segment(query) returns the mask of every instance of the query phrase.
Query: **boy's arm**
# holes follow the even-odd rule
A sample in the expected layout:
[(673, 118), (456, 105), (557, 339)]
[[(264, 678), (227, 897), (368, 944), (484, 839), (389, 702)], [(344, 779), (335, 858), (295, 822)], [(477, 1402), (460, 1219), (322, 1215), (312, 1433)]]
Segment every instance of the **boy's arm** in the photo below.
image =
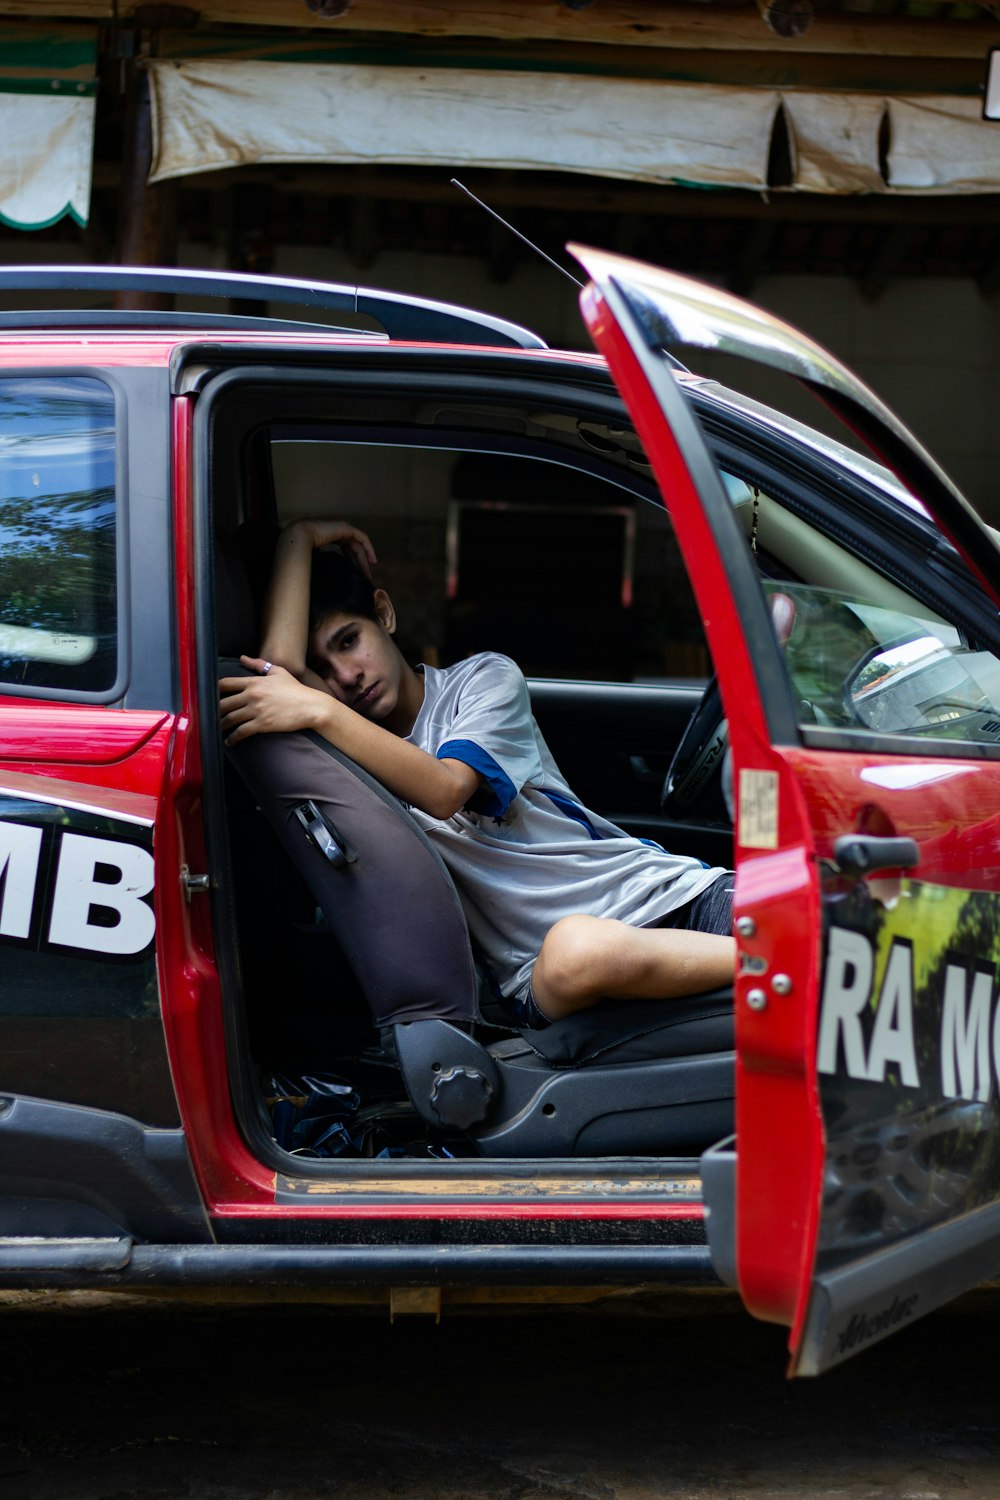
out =
[[(328, 694), (306, 686), (287, 671), (276, 666), (265, 676), (225, 678), (219, 683), (223, 699), (222, 728), (229, 746), (254, 734), (314, 730), (364, 768), (399, 798), (436, 818), (447, 819), (466, 806), (483, 784), (483, 778), (462, 760), (439, 759), (372, 722)], [(265, 665), (262, 659), (242, 658), (244, 664), (260, 673)]]
[(284, 529), (278, 538), (264, 611), (264, 627), (261, 656), (285, 668), (300, 680), (307, 677), (313, 687), (322, 687), (321, 680), (308, 671), (306, 661), (309, 621), (309, 598), (313, 552), (325, 545), (340, 543), (370, 580), (372, 565), (377, 561), (372, 544), (366, 533), (341, 520), (299, 520)]

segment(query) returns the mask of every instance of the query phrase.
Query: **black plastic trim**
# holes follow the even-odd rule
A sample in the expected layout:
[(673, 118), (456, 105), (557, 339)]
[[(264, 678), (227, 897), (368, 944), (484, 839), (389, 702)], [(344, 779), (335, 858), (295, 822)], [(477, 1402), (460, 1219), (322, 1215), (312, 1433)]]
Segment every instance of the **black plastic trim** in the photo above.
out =
[(331, 334), (385, 341), (388, 336), (382, 331), (289, 319), (230, 314), (157, 310), (75, 309), (35, 309), (20, 311), (0, 311), (0, 333), (25, 329), (61, 331), (71, 329), (87, 329), (102, 333), (133, 329), (147, 331), (202, 328), (237, 333), (253, 332)]
[[(127, 1235), (150, 1241), (209, 1242), (211, 1232), (190, 1162), (183, 1130), (145, 1127), (129, 1117), (100, 1110), (7, 1094), (0, 1096), (0, 1199), (37, 1200), (41, 1233), (52, 1234), (51, 1202), (89, 1204)], [(26, 1215), (24, 1233), (31, 1233)]]
[(115, 506), (117, 666), (114, 682), (106, 689), (95, 691), (18, 684), (4, 680), (0, 684), (4, 696), (49, 702), (101, 705), (122, 702), (129, 686), (131, 668), (129, 474), (128, 403), (120, 374), (98, 366), (60, 364), (53, 366), (4, 367), (0, 378), (43, 381), (54, 378), (89, 378), (106, 386), (113, 396), (115, 409)]
[(129, 536), (131, 592), (129, 596), (130, 677), (126, 707), (176, 712), (180, 706), (180, 651), (190, 647), (177, 638), (173, 510), (174, 456), (172, 451), (171, 406), (168, 383), (163, 367), (133, 367), (120, 370), (120, 380), (127, 397), (130, 431), (133, 435), (129, 453)]
[(128, 1265), (108, 1272), (34, 1271), (27, 1265), (15, 1271), (0, 1265), (0, 1286), (31, 1286), (135, 1289), (151, 1285), (184, 1287), (289, 1286), (402, 1286), (465, 1287), (598, 1285), (618, 1288), (640, 1284), (718, 1286), (706, 1246), (629, 1246), (610, 1249), (587, 1246), (423, 1245), (277, 1246), (173, 1246), (159, 1244), (134, 1247)]
[(253, 1072), (243, 1013), (245, 989), (241, 972), (237, 917), (234, 904), (231, 851), (225, 817), (226, 802), (221, 734), (210, 732), (209, 726), (218, 726), (214, 524), (211, 485), (213, 461), (213, 403), (211, 396), (195, 405), (192, 441), (192, 562), (199, 586), (195, 593), (194, 624), (196, 661), (205, 848), (208, 869), (226, 874), (211, 881), (212, 929), (215, 936), (215, 961), (221, 987), (228, 1081), (236, 1119), (250, 1149), (261, 1162), (280, 1167), (287, 1165), (287, 1154), (279, 1150), (269, 1133), (270, 1124), (260, 1092), (249, 1082)]
[(736, 1248), (736, 1178), (737, 1162), (736, 1139), (734, 1135), (715, 1145), (702, 1155), (700, 1163), (705, 1214), (705, 1227), (714, 1270), (725, 1285), (735, 1287), (739, 1285)]
[(988, 760), (1000, 759), (1000, 744), (952, 739), (940, 739), (930, 735), (885, 735), (869, 730), (838, 729), (819, 726), (802, 728), (802, 743), (808, 749), (854, 752), (864, 754), (888, 754), (914, 756), (926, 761), (937, 759)]
[[(440, 389), (460, 400), (472, 389), (471, 379), (483, 372), (478, 392), (503, 405), (496, 381), (507, 376), (533, 383), (530, 399), (551, 407), (554, 383), (574, 389), (600, 388), (615, 404), (622, 421), (633, 425), (605, 366), (535, 352), (457, 347), (403, 347), (389, 343), (341, 344), (268, 344), (194, 342), (176, 346), (170, 357), (170, 384), (172, 395), (199, 393), (207, 383), (228, 373), (241, 373), (246, 379), (275, 380), (283, 373), (297, 372), (300, 378), (363, 373), (371, 390), (383, 389), (388, 379), (400, 394), (406, 394), (401, 383), (411, 369), (425, 380), (434, 372), (446, 378)], [(462, 389), (456, 388), (456, 376), (461, 377)]]
[(995, 1203), (949, 1223), (942, 1224), (843, 1267), (816, 1275), (802, 1341), (796, 1360), (795, 1374), (816, 1375), (952, 1300), (978, 1282), (1000, 1274), (1000, 1204)]

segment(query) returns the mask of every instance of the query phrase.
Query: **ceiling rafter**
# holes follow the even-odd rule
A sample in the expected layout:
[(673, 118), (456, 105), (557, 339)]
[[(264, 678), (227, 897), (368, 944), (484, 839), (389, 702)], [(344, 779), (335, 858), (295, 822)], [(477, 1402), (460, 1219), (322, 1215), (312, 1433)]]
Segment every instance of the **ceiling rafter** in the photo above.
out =
[(404, 0), (356, 0), (340, 15), (326, 17), (312, 13), (302, 0), (202, 0), (192, 7), (153, 5), (137, 0), (0, 0), (0, 15), (48, 19), (139, 20), (154, 27), (170, 25), (170, 12), (188, 11), (200, 26), (260, 27), (345, 37), (360, 33), (428, 41), (461, 38), (517, 42), (555, 42), (563, 46), (593, 45), (607, 49), (773, 51), (787, 58), (816, 53), (979, 59), (997, 36), (997, 18), (983, 7), (981, 20), (952, 18), (946, 5), (943, 16), (928, 18), (901, 13), (867, 12), (817, 6), (817, 14), (801, 36), (778, 38), (760, 16), (756, 0), (739, 0), (735, 3), (611, 3), (607, 0), (581, 8), (532, 0), (446, 0), (428, 4)]

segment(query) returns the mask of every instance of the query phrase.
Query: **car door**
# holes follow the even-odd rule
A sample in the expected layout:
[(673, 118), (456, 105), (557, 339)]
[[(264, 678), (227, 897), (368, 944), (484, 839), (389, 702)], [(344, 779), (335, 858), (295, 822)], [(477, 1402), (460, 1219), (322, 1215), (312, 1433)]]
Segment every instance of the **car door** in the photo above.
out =
[[(0, 490), (0, 947), (3, 963), (0, 1009), (0, 1236), (15, 1236), (15, 1260), (30, 1240), (34, 1265), (104, 1265), (127, 1255), (129, 1237), (204, 1238), (206, 1230), (174, 1094), (161, 1011), (163, 914), (180, 901), (177, 867), (161, 844), (169, 762), (177, 731), (169, 693), (169, 637), (161, 628), (155, 662), (167, 662), (165, 692), (133, 658), (145, 643), (134, 618), (157, 618), (156, 588), (169, 605), (169, 574), (150, 538), (168, 536), (167, 452), (154, 427), (133, 456), (125, 440), (130, 394), (152, 387), (149, 373), (63, 365), (0, 372), (0, 420), (5, 455)], [(156, 510), (156, 523), (138, 513), (143, 504)], [(129, 497), (137, 513), (126, 522)]]
[[(994, 611), (981, 613), (985, 641), (938, 611), (800, 585), (796, 631), (781, 650), (751, 554), (692, 411), (662, 352), (679, 343), (744, 355), (794, 375), (849, 421), (916, 492), (996, 600), (997, 550), (968, 506), (889, 412), (825, 351), (755, 308), (677, 277), (586, 250), (578, 253), (592, 279), (581, 298), (588, 325), (633, 413), (687, 560), (727, 711), (736, 776), (737, 1122), (736, 1146), (705, 1162), (711, 1235), (752, 1313), (789, 1326), (792, 1373), (817, 1373), (913, 1321), (1000, 1267), (1000, 1016), (996, 1001), (1000, 899), (1000, 723)], [(823, 711), (815, 680), (824, 673), (835, 686)]]

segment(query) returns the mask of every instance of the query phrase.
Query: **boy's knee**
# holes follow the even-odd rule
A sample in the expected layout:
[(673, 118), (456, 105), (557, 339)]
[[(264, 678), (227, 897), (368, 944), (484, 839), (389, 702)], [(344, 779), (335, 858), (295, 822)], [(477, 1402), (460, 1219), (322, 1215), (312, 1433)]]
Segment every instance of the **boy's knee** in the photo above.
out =
[(548, 932), (535, 967), (536, 976), (547, 997), (560, 1003), (590, 997), (595, 981), (595, 961), (607, 941), (607, 921), (584, 914), (575, 914), (560, 919)]

